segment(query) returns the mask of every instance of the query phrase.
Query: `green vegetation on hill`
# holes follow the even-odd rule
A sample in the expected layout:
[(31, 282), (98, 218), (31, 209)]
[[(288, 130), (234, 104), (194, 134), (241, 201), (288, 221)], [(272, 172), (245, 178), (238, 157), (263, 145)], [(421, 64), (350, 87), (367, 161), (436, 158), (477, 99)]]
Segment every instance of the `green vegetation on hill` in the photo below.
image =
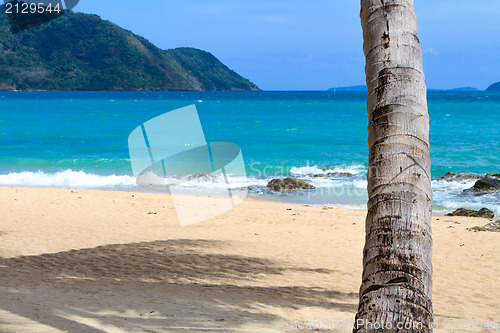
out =
[(495, 83), (489, 86), (486, 90), (487, 91), (500, 91), (500, 82), (496, 82), (498, 83)]
[(4, 12), (5, 5), (0, 7), (0, 90), (86, 90), (90, 91), (103, 90), (259, 90), (255, 85), (228, 68), (210, 53), (192, 48), (181, 48), (169, 50), (161, 50), (145, 39), (95, 15), (68, 12), (54, 20), (40, 26), (17, 33), (12, 33), (8, 16)]

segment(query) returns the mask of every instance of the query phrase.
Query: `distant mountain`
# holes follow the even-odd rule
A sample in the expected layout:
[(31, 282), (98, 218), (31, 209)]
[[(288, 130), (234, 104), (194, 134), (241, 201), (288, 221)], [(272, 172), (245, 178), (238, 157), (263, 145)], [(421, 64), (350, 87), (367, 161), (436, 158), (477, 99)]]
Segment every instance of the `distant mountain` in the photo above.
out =
[(354, 92), (356, 91), (361, 92), (367, 92), (368, 90), (366, 85), (357, 85), (359, 86), (354, 86), (340, 87), (328, 89), (328, 91), (341, 92), (351, 91)]
[(498, 83), (495, 83), (489, 86), (486, 90), (487, 91), (500, 91), (500, 82), (496, 82)]
[(470, 92), (481, 91), (480, 89), (472, 87), (459, 87), (461, 88), (447, 89), (435, 89), (431, 88), (427, 89), (427, 91), (432, 92), (441, 91), (441, 92), (445, 91), (450, 92)]
[(464, 92), (468, 92), (481, 91), (480, 89), (471, 87), (459, 87), (461, 88), (448, 89), (445, 91), (449, 91)]
[(69, 12), (43, 25), (13, 34), (3, 4), (0, 8), (0, 90), (190, 90), (258, 90), (257, 86), (228, 68), (210, 53), (192, 48), (180, 48), (162, 51), (147, 40), (95, 15)]

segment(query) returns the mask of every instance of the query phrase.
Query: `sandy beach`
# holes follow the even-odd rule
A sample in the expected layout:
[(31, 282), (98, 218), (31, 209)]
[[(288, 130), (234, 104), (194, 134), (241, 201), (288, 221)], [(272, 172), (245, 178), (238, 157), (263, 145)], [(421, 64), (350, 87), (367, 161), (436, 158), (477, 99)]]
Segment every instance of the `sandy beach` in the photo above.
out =
[[(0, 332), (288, 332), (311, 331), (307, 328), (299, 329), (297, 323), (320, 321), (346, 326), (335, 331), (347, 332), (357, 308), (357, 294), (360, 283), (365, 212), (246, 200), (233, 210), (194, 226), (180, 228), (170, 196), (162, 194), (43, 188), (24, 188), (2, 187), (0, 193)], [(500, 233), (470, 232), (466, 228), (490, 223), (488, 219), (435, 216), (433, 220), (434, 250), (434, 312), (441, 325), (436, 331), (492, 332), (496, 329), (469, 328), (462, 320), (500, 321), (500, 250)], [(458, 330), (451, 327), (458, 322)]]

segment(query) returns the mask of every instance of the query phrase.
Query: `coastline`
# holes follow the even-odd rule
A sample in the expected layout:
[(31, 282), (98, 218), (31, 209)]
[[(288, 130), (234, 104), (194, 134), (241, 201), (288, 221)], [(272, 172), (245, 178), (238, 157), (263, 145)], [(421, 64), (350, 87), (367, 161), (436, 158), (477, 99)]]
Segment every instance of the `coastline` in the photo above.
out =
[[(127, 141), (131, 129), (166, 112), (195, 103), (207, 141), (232, 142), (240, 146), (248, 173), (247, 179), (234, 187), (252, 187), (251, 196), (265, 195), (272, 200), (310, 204), (365, 208), (367, 200), (366, 185), (367, 156), (366, 133), (366, 95), (355, 93), (304, 92), (75, 92), (58, 92), (1, 93), (5, 144), (1, 148), (4, 158), (0, 163), (0, 184), (10, 186), (46, 186), (80, 188), (134, 188), (136, 181), (131, 172)], [(469, 190), (477, 179), (457, 179), (435, 180), (449, 172), (478, 174), (497, 173), (500, 162), (496, 144), (500, 139), (493, 129), (498, 119), (499, 95), (487, 93), (455, 93), (437, 92), (429, 95), (430, 129), (434, 202), (434, 211), (444, 214), (463, 208), (476, 210), (487, 208), (500, 216), (500, 191), (477, 196)], [(268, 192), (265, 185), (274, 178), (289, 176), (309, 180), (316, 189), (302, 193), (282, 195)], [(456, 135), (456, 128), (460, 128), (471, 135)], [(204, 188), (212, 185), (200, 183), (193, 186)], [(479, 141), (480, 133), (490, 133)]]
[[(317, 207), (341, 208), (357, 210), (365, 210), (368, 199), (366, 189), (367, 184), (363, 165), (342, 165), (325, 169), (333, 172), (326, 176), (321, 175), (326, 171), (315, 166), (291, 167), (290, 172), (274, 176), (249, 176), (244, 180), (236, 178), (230, 188), (236, 190), (245, 188), (249, 189), (247, 199), (268, 201)], [(135, 178), (127, 174), (114, 173), (100, 174), (68, 169), (61, 171), (52, 172), (36, 171), (10, 172), (0, 175), (0, 186), (8, 186), (34, 188), (57, 188), (154, 193), (170, 193), (166, 188), (143, 187), (137, 186)], [(500, 191), (477, 191), (473, 189), (477, 181), (487, 178), (491, 175), (495, 178), (496, 173), (481, 174), (466, 172), (459, 173), (450, 172), (432, 180), (433, 200), (433, 216), (444, 216), (461, 208), (477, 210), (484, 208), (492, 211), (495, 215), (500, 216)], [(307, 181), (316, 188), (291, 192), (278, 192), (270, 190), (267, 185), (270, 181), (285, 177), (294, 177)], [(201, 178), (192, 180), (186, 183), (188, 189), (194, 193), (208, 189), (214, 185), (211, 181)]]
[[(290, 321), (329, 319), (336, 322), (352, 322), (357, 306), (357, 294), (360, 283), (365, 211), (316, 207), (256, 200), (245, 200), (233, 210), (196, 225), (179, 227), (170, 195), (153, 193), (49, 188), (0, 187), (0, 199), (2, 203), (2, 221), (0, 228), (0, 331), (26, 331), (28, 327), (37, 331), (121, 332), (120, 328), (142, 332), (153, 330), (160, 332), (216, 330), (235, 330), (239, 332), (297, 332)], [(500, 319), (497, 301), (500, 289), (494, 282), (500, 274), (500, 253), (495, 249), (500, 240), (500, 233), (470, 232), (466, 228), (487, 224), (490, 220), (479, 218), (433, 216), (434, 309), (437, 320), (475, 319), (484, 321)]]

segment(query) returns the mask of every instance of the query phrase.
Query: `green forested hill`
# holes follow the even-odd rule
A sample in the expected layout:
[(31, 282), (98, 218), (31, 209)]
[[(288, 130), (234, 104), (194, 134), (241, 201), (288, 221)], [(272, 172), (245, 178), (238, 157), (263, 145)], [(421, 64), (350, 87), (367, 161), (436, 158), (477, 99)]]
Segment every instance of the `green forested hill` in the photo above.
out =
[(210, 53), (192, 48), (181, 48), (169, 50), (161, 50), (145, 39), (95, 15), (69, 12), (54, 20), (40, 26), (17, 33), (12, 33), (8, 17), (4, 12), (4, 6), (0, 6), (0, 90), (12, 89), (23, 90), (258, 90), (255, 85), (228, 68)]

